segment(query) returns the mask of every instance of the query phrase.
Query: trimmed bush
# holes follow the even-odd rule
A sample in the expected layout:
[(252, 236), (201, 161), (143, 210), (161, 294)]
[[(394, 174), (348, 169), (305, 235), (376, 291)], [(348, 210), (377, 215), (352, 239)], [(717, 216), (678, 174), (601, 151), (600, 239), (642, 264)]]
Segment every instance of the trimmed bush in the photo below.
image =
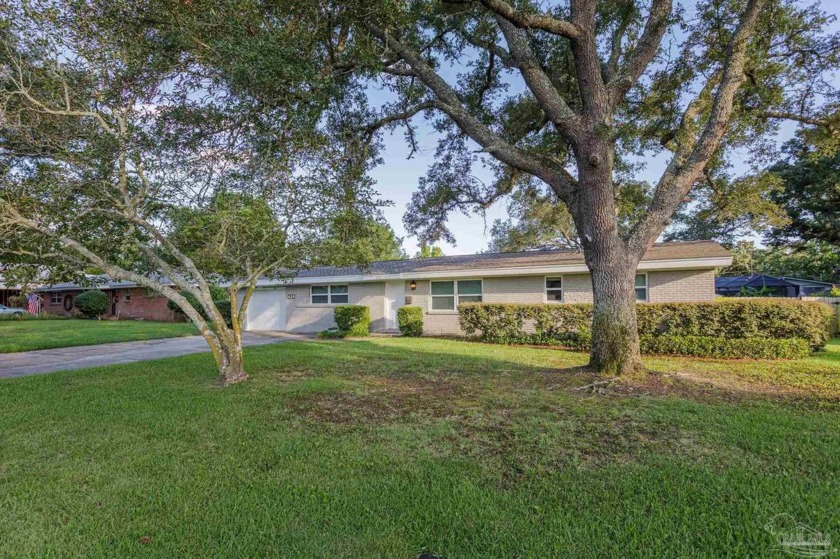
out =
[(74, 304), (84, 317), (91, 318), (98, 318), (107, 313), (109, 306), (109, 299), (107, 294), (102, 291), (96, 290), (87, 290), (75, 297)]
[(397, 317), (399, 329), (403, 336), (410, 337), (418, 337), (423, 335), (423, 312), (421, 307), (417, 306), (402, 306), (397, 311)]
[[(686, 342), (684, 355), (728, 357), (751, 357), (762, 354), (784, 357), (788, 355), (799, 356), (797, 348), (755, 349), (760, 345), (737, 342), (727, 345), (723, 343), (733, 340), (804, 340), (809, 349), (818, 350), (824, 346), (829, 336), (828, 326), (832, 310), (822, 303), (793, 300), (765, 299), (727, 300), (705, 303), (657, 303), (636, 305), (640, 338), (645, 340), (655, 338), (701, 338), (707, 341), (692, 343), (707, 348), (711, 343), (716, 349), (690, 349)], [(584, 350), (589, 346), (592, 304), (537, 305), (469, 303), (458, 306), (461, 326), (468, 336), (490, 343), (528, 343), (546, 345), (561, 345)], [(676, 354), (665, 350), (674, 346), (674, 342), (661, 342), (663, 350), (650, 341), (642, 347), (643, 352)], [(720, 340), (713, 344), (707, 340)], [(743, 351), (739, 355), (736, 347)]]
[(356, 337), (369, 336), (371, 319), (370, 310), (367, 306), (357, 305), (341, 305), (335, 307), (334, 314), (335, 320), (339, 331), (343, 336)]
[(640, 335), (659, 335), (704, 336), (726, 338), (806, 339), (813, 350), (823, 349), (830, 336), (829, 329), (832, 309), (823, 303), (790, 299), (764, 299), (736, 300), (728, 299), (707, 303), (676, 303), (640, 304), (637, 308)]
[[(780, 339), (800, 338), (807, 340), (813, 349), (823, 348), (829, 336), (828, 327), (831, 316), (831, 308), (818, 302), (771, 299), (753, 299), (749, 300), (727, 300), (705, 303), (657, 303), (637, 305), (637, 316), (640, 335), (664, 335), (747, 338), (752, 337)], [(554, 338), (562, 334), (589, 332), (592, 318), (592, 304), (534, 305), (468, 303), (459, 306), (461, 328), (470, 336), (477, 336), (484, 341), (503, 343), (524, 333), (529, 322), (536, 333), (546, 338)]]
[(646, 354), (677, 355), (699, 357), (727, 358), (776, 359), (791, 359), (808, 357), (812, 349), (806, 339), (776, 339), (752, 337), (748, 338), (721, 338), (698, 336), (657, 336), (647, 335), (640, 338), (641, 351)]

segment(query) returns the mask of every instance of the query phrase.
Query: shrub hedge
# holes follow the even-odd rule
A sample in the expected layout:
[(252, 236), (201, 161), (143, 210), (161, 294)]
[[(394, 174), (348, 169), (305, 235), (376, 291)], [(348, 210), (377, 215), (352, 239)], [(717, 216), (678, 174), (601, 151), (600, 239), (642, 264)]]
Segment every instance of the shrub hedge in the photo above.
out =
[(371, 319), (369, 307), (360, 305), (341, 305), (335, 307), (334, 312), (335, 320), (339, 331), (343, 336), (356, 337), (369, 336)]
[(418, 337), (423, 335), (423, 312), (421, 307), (417, 306), (403, 306), (398, 309), (397, 314), (398, 326), (403, 336), (410, 337)]
[(648, 354), (677, 355), (699, 357), (767, 359), (790, 359), (807, 357), (812, 350), (807, 340), (798, 338), (778, 339), (753, 337), (747, 338), (727, 338), (704, 336), (689, 336), (645, 335), (640, 338), (641, 352)]
[[(643, 352), (713, 357), (800, 357), (803, 344), (792, 340), (802, 340), (809, 350), (822, 349), (829, 337), (828, 326), (832, 310), (820, 303), (794, 300), (753, 300), (726, 300), (704, 303), (665, 303), (641, 304), (637, 306), (637, 317)], [(471, 303), (459, 305), (460, 325), (468, 336), (490, 343), (526, 343), (560, 345), (581, 349), (588, 348), (593, 306), (589, 304), (540, 305)]]
[(83, 316), (90, 318), (98, 318), (108, 312), (109, 302), (109, 297), (105, 292), (97, 290), (89, 290), (83, 292), (76, 297), (74, 303)]

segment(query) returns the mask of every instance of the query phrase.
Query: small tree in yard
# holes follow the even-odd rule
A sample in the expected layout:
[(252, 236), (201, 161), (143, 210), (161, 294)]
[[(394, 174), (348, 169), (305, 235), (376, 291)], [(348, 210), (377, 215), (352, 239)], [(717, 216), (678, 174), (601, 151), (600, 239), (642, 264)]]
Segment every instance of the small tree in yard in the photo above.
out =
[[(177, 17), (172, 11), (134, 17), (135, 2), (92, 2), (80, 4), (56, 1), (0, 7), (0, 240), (0, 259), (13, 268), (60, 274), (95, 267), (115, 279), (129, 280), (170, 299), (196, 326), (209, 345), (223, 383), (247, 379), (242, 356), (242, 322), (259, 277), (280, 277), (308, 264), (318, 248), (319, 236), (341, 197), (322, 177), (326, 142), (318, 129), (320, 98), (312, 87), (304, 97), (296, 89), (313, 76), (308, 65), (306, 30), (291, 31), (265, 53), (285, 60), (291, 72), (283, 79), (275, 78), (270, 114), (262, 99), (238, 93), (235, 84), (224, 84), (210, 67), (182, 51), (179, 41), (191, 41), (189, 34), (146, 33), (143, 17)], [(210, 285), (226, 281), (231, 311), (231, 327), (216, 304)], [(220, 53), (205, 53), (204, 61)]]
[[(335, 30), (327, 37), (333, 66), (359, 69), (362, 80), (374, 72), (392, 95), (366, 130), (404, 126), (409, 143), (416, 148), (413, 119), (416, 115), (441, 116), (434, 125), (442, 134), (435, 163), (422, 183), (404, 220), (408, 228), (419, 233), (423, 242), (452, 237), (445, 224), (449, 211), (481, 209), (522, 188), (538, 188), (543, 214), (556, 217), (543, 204), (563, 204), (572, 220), (547, 239), (579, 242), (592, 277), (595, 304), (590, 363), (603, 372), (620, 373), (641, 368), (633, 286), (636, 267), (695, 185), (727, 172), (729, 148), (743, 148), (757, 161), (772, 154), (770, 138), (784, 119), (828, 126), (821, 110), (837, 96), (828, 76), (837, 67), (840, 41), (823, 33), (830, 19), (817, 9), (788, 0), (702, 0), (676, 8), (671, 0), (577, 0), (552, 2), (492, 0), (357, 0), (323, 3)], [(665, 169), (656, 184), (638, 183), (633, 176), (649, 157), (661, 158)], [(471, 169), (481, 163), (496, 172), (496, 180), (488, 185), (472, 177)], [(540, 228), (522, 231), (541, 244), (546, 241), (530, 233)], [(498, 236), (509, 237), (501, 223)]]

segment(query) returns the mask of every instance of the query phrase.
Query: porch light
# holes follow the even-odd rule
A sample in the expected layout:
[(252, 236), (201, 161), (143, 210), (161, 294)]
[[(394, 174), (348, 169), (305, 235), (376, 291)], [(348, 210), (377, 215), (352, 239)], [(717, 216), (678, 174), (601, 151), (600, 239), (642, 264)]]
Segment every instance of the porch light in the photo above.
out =
[(416, 281), (412, 280), (410, 283), (410, 287), (411, 291), (415, 291), (417, 287), (417, 285)]

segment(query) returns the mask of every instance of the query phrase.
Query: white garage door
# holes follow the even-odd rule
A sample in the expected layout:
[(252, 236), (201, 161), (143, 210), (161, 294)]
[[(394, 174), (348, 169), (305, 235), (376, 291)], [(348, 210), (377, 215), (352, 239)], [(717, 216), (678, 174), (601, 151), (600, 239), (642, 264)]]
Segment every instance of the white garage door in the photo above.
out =
[(286, 296), (284, 287), (279, 289), (255, 290), (250, 301), (247, 313), (247, 320), (245, 325), (245, 329), (251, 331), (269, 330), (280, 331), (285, 330), (285, 321)]

